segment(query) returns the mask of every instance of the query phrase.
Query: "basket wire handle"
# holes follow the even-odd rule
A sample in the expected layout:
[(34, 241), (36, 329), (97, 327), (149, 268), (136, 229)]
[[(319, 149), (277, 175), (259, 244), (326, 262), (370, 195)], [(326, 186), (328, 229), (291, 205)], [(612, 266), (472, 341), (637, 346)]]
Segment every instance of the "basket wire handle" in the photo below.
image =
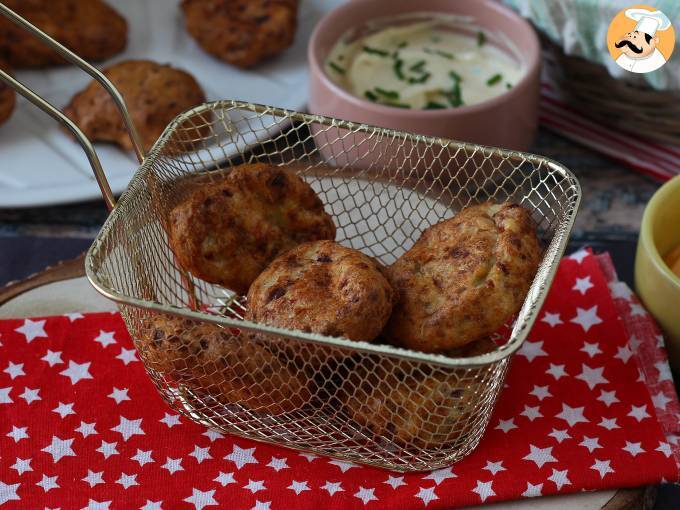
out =
[[(122, 117), (136, 154), (140, 164), (144, 161), (146, 154), (139, 134), (133, 122), (124, 99), (109, 79), (101, 72), (41, 30), (33, 25), (0, 2), (0, 14), (29, 32), (53, 49), (67, 60), (92, 76), (111, 96)], [(0, 79), (36, 106), (51, 116), (63, 125), (74, 135), (86, 154), (106, 204), (109, 210), (113, 209), (116, 202), (98, 156), (91, 142), (75, 123), (67, 117), (57, 108), (0, 68)]]

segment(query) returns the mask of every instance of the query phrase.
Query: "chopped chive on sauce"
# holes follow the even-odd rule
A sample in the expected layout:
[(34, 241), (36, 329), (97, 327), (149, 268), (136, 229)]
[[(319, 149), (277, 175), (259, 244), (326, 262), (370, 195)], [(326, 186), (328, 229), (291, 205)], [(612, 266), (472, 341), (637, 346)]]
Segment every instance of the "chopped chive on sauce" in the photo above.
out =
[(407, 46), (408, 44), (407, 40), (402, 42), (397, 46), (400, 50), (401, 49)]
[(378, 87), (375, 87), (374, 89), (376, 93), (388, 99), (399, 99), (400, 97), (399, 92), (391, 90), (386, 90), (382, 88)]
[(388, 106), (396, 107), (397, 108), (410, 109), (411, 107), (410, 105), (402, 103), (390, 102), (386, 103), (384, 103)]
[(456, 107), (462, 106), (463, 104), (460, 82), (456, 80), (452, 90), (447, 92), (442, 92), (449, 102), (451, 106)]
[(404, 63), (402, 59), (396, 58), (394, 64), (393, 69), (398, 79), (403, 81), (405, 78), (402, 68)]
[(342, 55), (338, 55), (337, 59), (340, 61), (343, 61), (344, 59), (344, 55), (340, 54)]
[(410, 77), (407, 81), (411, 84), (419, 84), (427, 82), (431, 76), (431, 73), (425, 73), (419, 77)]
[(425, 109), (443, 109), (447, 108), (445, 105), (437, 102), (431, 101), (430, 101), (425, 105)]
[(506, 89), (508, 90), (512, 89), (513, 85), (510, 83), (506, 83)]
[(344, 69), (335, 63), (333, 62), (329, 62), (329, 66), (336, 72), (341, 75), (345, 74), (345, 69)]
[(363, 46), (363, 51), (367, 53), (376, 55), (384, 57), (387, 57), (391, 54), (387, 51), (367, 46)]
[(426, 61), (425, 60), (421, 60), (413, 64), (409, 69), (412, 71), (417, 71), (415, 72), (421, 71), (426, 63)]
[(497, 84), (502, 81), (502, 75), (500, 74), (495, 74), (490, 78), (486, 81), (487, 86), (492, 86)]
[(452, 60), (455, 58), (453, 54), (438, 49), (426, 48), (428, 47), (422, 49), (426, 53), (440, 56), (447, 59)]
[(456, 82), (460, 82), (462, 81), (462, 77), (456, 72), (452, 70), (452, 71), (449, 72), (449, 76)]
[(478, 33), (477, 31), (477, 43), (478, 47), (482, 47), (486, 42), (486, 36), (484, 32), (483, 31), (479, 31)]
[(366, 98), (374, 102), (376, 102), (378, 101), (378, 97), (377, 95), (370, 91), (365, 91), (365, 94), (364, 94)]

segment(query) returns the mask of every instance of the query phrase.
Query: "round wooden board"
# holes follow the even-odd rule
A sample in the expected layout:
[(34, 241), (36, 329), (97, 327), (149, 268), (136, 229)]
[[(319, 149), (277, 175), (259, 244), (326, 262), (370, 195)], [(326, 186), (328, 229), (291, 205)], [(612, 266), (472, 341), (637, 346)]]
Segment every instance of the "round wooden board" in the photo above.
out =
[[(115, 304), (97, 293), (84, 276), (84, 255), (74, 259), (60, 263), (19, 282), (12, 283), (0, 290), (0, 318), (44, 316), (87, 311), (92, 312), (116, 310)], [(653, 506), (656, 496), (656, 486), (644, 488), (593, 492), (529, 499), (485, 505), (483, 508), (491, 510), (650, 510)]]

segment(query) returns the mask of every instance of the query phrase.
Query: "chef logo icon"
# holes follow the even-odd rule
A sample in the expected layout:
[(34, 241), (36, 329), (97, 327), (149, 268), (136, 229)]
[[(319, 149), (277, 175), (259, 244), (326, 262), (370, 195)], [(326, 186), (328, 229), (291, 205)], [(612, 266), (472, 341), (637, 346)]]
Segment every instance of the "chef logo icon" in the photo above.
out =
[(675, 35), (674, 30), (669, 19), (663, 12), (652, 7), (640, 5), (621, 11), (613, 20), (608, 30), (607, 42), (610, 54), (621, 68), (634, 73), (646, 73), (654, 71), (662, 67), (670, 57), (673, 51), (675, 43)]

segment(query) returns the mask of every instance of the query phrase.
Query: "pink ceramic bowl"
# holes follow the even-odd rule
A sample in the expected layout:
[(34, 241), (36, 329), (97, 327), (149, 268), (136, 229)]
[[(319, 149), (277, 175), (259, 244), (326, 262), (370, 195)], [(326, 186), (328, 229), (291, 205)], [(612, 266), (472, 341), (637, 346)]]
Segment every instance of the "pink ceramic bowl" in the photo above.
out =
[[(537, 124), (540, 78), (540, 45), (534, 30), (523, 18), (494, 0), (351, 0), (328, 14), (318, 23), (309, 41), (308, 56), (310, 71), (310, 88), (309, 109), (312, 113), (409, 132), (517, 150), (527, 150), (534, 140)], [(440, 12), (473, 17), (479, 27), (489, 33), (502, 33), (516, 49), (514, 56), (521, 58), (525, 73), (523, 77), (513, 88), (501, 95), (479, 104), (439, 110), (408, 110), (376, 104), (355, 96), (335, 84), (324, 71), (324, 62), (335, 43), (346, 31), (367, 20), (406, 13), (423, 11)], [(501, 49), (512, 53), (510, 49), (499, 45)]]

